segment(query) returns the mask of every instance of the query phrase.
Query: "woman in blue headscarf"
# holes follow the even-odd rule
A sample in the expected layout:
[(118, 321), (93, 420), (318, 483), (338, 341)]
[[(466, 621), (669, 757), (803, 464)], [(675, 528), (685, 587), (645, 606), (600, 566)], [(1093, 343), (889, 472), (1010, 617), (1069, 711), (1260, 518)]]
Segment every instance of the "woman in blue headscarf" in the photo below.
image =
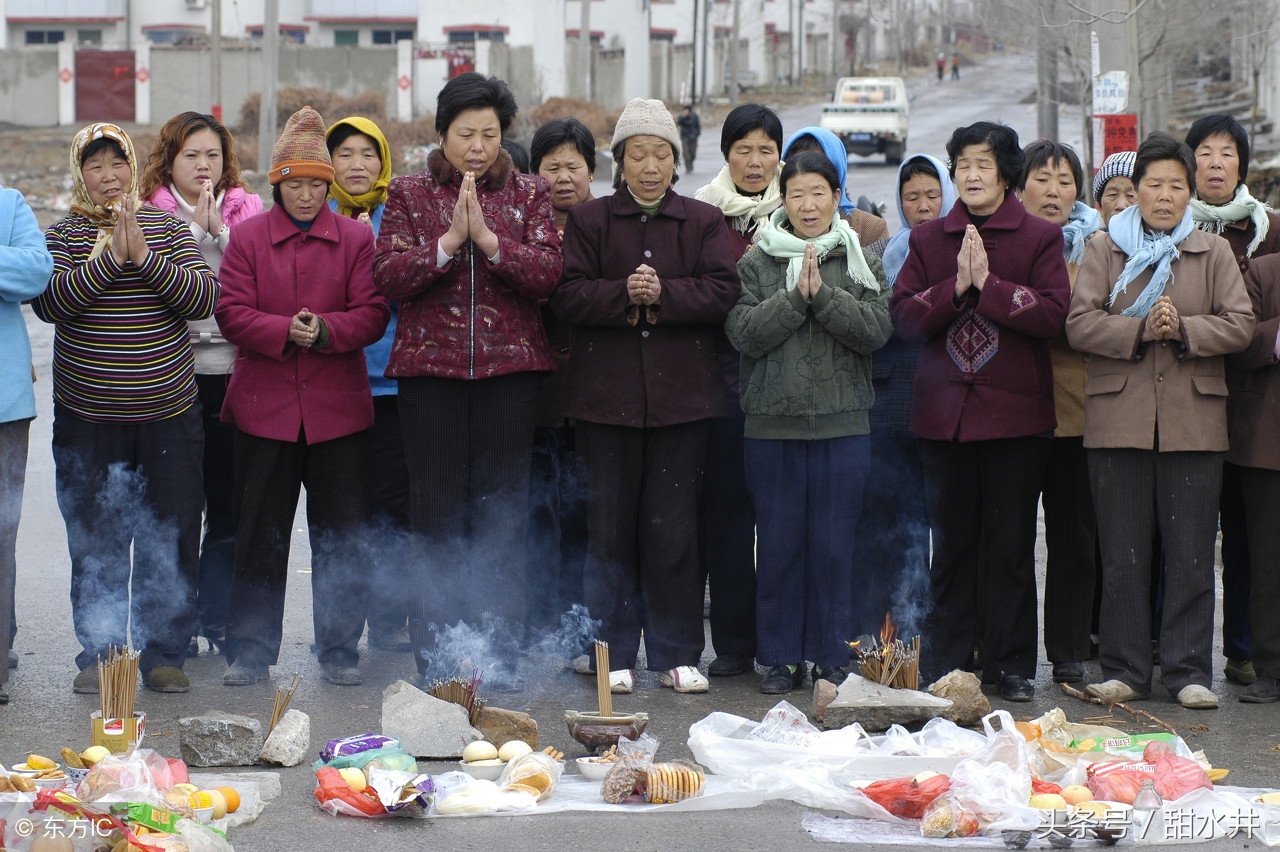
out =
[[(913, 627), (909, 603), (927, 598), (930, 537), (921, 466), (916, 440), (909, 429), (913, 400), (913, 381), (920, 347), (896, 334), (872, 358), (872, 375), (875, 401), (870, 414), (871, 436), (871, 463), (856, 538), (859, 543), (854, 570), (867, 594), (859, 595), (854, 621), (855, 633), (873, 633), (886, 610), (891, 609), (903, 630)], [(898, 169), (897, 204), (902, 226), (893, 238), (868, 245), (868, 254), (882, 254), (887, 280), (891, 285), (905, 260), (911, 228), (948, 214), (957, 196), (944, 164), (932, 156), (919, 154), (906, 159)]]
[(809, 126), (795, 132), (783, 150), (782, 157), (783, 161), (806, 151), (816, 151), (825, 154), (835, 167), (840, 183), (839, 211), (858, 237), (861, 246), (874, 253), (879, 254), (876, 244), (889, 238), (888, 224), (880, 216), (857, 209), (848, 197), (847, 183), (848, 153), (843, 144), (833, 132), (817, 126)]

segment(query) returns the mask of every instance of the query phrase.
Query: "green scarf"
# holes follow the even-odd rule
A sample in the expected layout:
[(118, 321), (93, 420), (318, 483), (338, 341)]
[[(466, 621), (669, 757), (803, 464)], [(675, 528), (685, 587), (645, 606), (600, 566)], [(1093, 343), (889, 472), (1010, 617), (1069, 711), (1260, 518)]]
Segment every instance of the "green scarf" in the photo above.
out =
[(796, 287), (802, 268), (806, 246), (810, 243), (815, 245), (819, 264), (835, 248), (844, 247), (846, 253), (847, 273), (849, 277), (868, 289), (878, 292), (881, 286), (867, 263), (857, 236), (845, 219), (836, 212), (831, 226), (826, 232), (807, 240), (799, 237), (786, 226), (789, 222), (786, 209), (780, 207), (771, 215), (767, 224), (760, 232), (757, 238), (757, 246), (771, 256), (788, 260), (786, 275), (786, 289), (790, 291)]
[(734, 229), (743, 234), (750, 234), (768, 221), (768, 217), (782, 205), (778, 179), (782, 166), (780, 162), (772, 180), (763, 194), (759, 196), (744, 195), (732, 181), (727, 163), (712, 181), (695, 192), (695, 199), (712, 205), (722, 210), (726, 217), (732, 221)]

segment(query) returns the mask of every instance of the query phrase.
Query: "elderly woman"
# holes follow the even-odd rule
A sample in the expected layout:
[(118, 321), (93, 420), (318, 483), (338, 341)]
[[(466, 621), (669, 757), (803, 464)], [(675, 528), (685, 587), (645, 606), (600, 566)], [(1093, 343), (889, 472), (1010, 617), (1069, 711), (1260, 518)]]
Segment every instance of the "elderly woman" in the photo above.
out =
[[(1246, 182), (1251, 151), (1248, 133), (1235, 117), (1225, 114), (1203, 116), (1191, 125), (1185, 140), (1197, 161), (1195, 193), (1191, 203), (1191, 215), (1199, 229), (1225, 237), (1243, 274), (1253, 260), (1280, 251), (1280, 214), (1251, 196)], [(1223, 633), (1224, 673), (1228, 679), (1248, 686), (1255, 677), (1251, 649), (1249, 528), (1246, 523), (1239, 468), (1228, 460), (1224, 465), (1219, 510), (1222, 535)], [(1228, 418), (1232, 419), (1244, 378), (1228, 366)]]
[(1106, 158), (1093, 180), (1092, 189), (1092, 197), (1100, 212), (1103, 228), (1108, 224), (1112, 216), (1136, 202), (1136, 191), (1132, 180), (1133, 166), (1136, 152), (1130, 151), (1112, 153)]
[(853, 603), (852, 561), (857, 544), (850, 519), (857, 518), (869, 461), (870, 355), (889, 338), (888, 294), (879, 260), (865, 258), (856, 235), (837, 211), (841, 185), (835, 168), (822, 153), (808, 152), (791, 159), (782, 170), (779, 184), (785, 207), (774, 213), (756, 245), (739, 263), (743, 292), (725, 324), (730, 338), (742, 354), (742, 406), (746, 414), (745, 466), (754, 504), (758, 507), (757, 660), (769, 668), (759, 687), (763, 694), (784, 694), (800, 686), (808, 674), (806, 661), (814, 662), (813, 677), (838, 685), (846, 679)]
[[(854, 600), (853, 635), (876, 634), (886, 611), (892, 611), (901, 629), (915, 631), (917, 603), (927, 594), (930, 540), (922, 466), (917, 441), (910, 431), (914, 380), (920, 345), (906, 340), (896, 330), (872, 360), (871, 459), (858, 524), (853, 576), (861, 592)], [(901, 227), (893, 238), (866, 245), (866, 253), (883, 259), (887, 284), (891, 288), (907, 256), (911, 229), (950, 213), (957, 197), (944, 163), (929, 155), (918, 154), (908, 157), (898, 169), (897, 196)]]
[(894, 286), (891, 308), (896, 326), (905, 339), (923, 343), (916, 374), (911, 429), (920, 439), (933, 545), (930, 579), (933, 605), (926, 658), (931, 676), (944, 674), (968, 664), (980, 622), (985, 681), (997, 684), (1005, 701), (1030, 701), (1038, 644), (1034, 551), (1038, 498), (1055, 421), (1049, 340), (1061, 334), (1070, 294), (1063, 253), (1062, 228), (1028, 215), (1012, 191), (1024, 161), (1014, 130), (988, 121), (955, 130), (946, 147), (960, 202), (945, 216), (911, 229), (908, 254)]
[(73, 690), (82, 693), (99, 692), (97, 662), (113, 646), (124, 646), (130, 621), (135, 642), (142, 643), (140, 665), (147, 686), (161, 692), (187, 692), (191, 683), (182, 669), (194, 623), (201, 523), (203, 431), (187, 321), (211, 317), (220, 288), (187, 224), (172, 214), (140, 204), (137, 194), (138, 171), (132, 141), (117, 125), (100, 123), (86, 126), (73, 138), (70, 154), (72, 189), (71, 214), (45, 232), (55, 269), (47, 290), (31, 304), (38, 318), (55, 324), (53, 449), (59, 506), (65, 519), (72, 567), (71, 602), (76, 634), (81, 646)]
[[(1083, 442), (1086, 369), (1083, 356), (1071, 348), (1063, 334), (1051, 341), (1056, 420), (1042, 496), (1048, 557), (1043, 606), (1045, 648), (1055, 682), (1076, 683), (1084, 679), (1083, 662), (1091, 656), (1094, 593), (1099, 571), (1096, 556), (1096, 527)], [(1079, 199), (1084, 181), (1082, 164), (1070, 145), (1037, 139), (1024, 150), (1025, 163), (1016, 188), (1027, 213), (1063, 228), (1064, 252), (1070, 283), (1074, 286), (1088, 239), (1102, 226), (1099, 213)]]
[(312, 604), (316, 651), (325, 679), (340, 686), (362, 683), (357, 646), (365, 619), (366, 580), (356, 563), (355, 539), (367, 515), (365, 494), (370, 480), (368, 434), (374, 417), (363, 349), (382, 336), (390, 311), (371, 281), (373, 235), (366, 225), (333, 214), (325, 203), (334, 172), (325, 143), (323, 118), (308, 106), (290, 117), (273, 149), (269, 173), (275, 204), (271, 211), (241, 224), (222, 264), (223, 295), (215, 314), (224, 336), (238, 346), (239, 355), (228, 389), (222, 417), (236, 425), (236, 554), (228, 626), (229, 660), (223, 685), (248, 685), (267, 678), (278, 657), (282, 634), (290, 536), (301, 486), (306, 486), (308, 531), (312, 552)]
[[(532, 460), (533, 473), (530, 492), (529, 565), (540, 577), (531, 587), (530, 622), (535, 627), (553, 631), (559, 627), (561, 615), (583, 602), (583, 573), (587, 547), (585, 508), (574, 449), (574, 426), (565, 414), (572, 329), (543, 304), (541, 314), (557, 369), (543, 378), (538, 390), (538, 409)], [(593, 198), (591, 187), (596, 167), (596, 141), (591, 131), (576, 118), (557, 118), (542, 124), (531, 141), (531, 169), (550, 184), (557, 229), (562, 238), (570, 211)], [(581, 673), (590, 673), (590, 657), (580, 654), (581, 647), (564, 648), (573, 667)]]
[[(139, 190), (146, 203), (172, 213), (187, 223), (209, 267), (217, 274), (233, 226), (263, 211), (261, 197), (248, 189), (241, 176), (231, 133), (215, 116), (188, 111), (174, 116), (161, 128), (139, 180)], [(225, 628), (235, 549), (235, 524), (233, 515), (234, 427), (220, 420), (228, 377), (235, 358), (235, 346), (223, 338), (213, 318), (188, 321), (201, 409), (204, 438), (203, 472), (205, 509), (204, 532), (201, 544), (197, 598), (197, 630), (215, 651), (225, 648)], [(198, 640), (193, 636), (188, 655), (198, 654)]]
[(0, 186), (0, 286), (0, 705), (10, 701), (6, 687), (12, 655), (11, 643), (16, 627), (13, 620), (16, 573), (16, 542), (23, 497), (31, 420), (36, 416), (32, 352), (21, 304), (40, 295), (47, 288), (54, 265), (34, 213), (18, 190)]
[(715, 341), (739, 291), (735, 251), (722, 210), (675, 193), (680, 142), (674, 121), (661, 100), (632, 99), (619, 118), (612, 141), (615, 166), (614, 195), (583, 204), (570, 213), (565, 245), (565, 279), (550, 301), (558, 317), (574, 326), (567, 415), (576, 419), (576, 447), (587, 477), (589, 550), (586, 571), (586, 600), (592, 616), (602, 621), (598, 637), (610, 643), (612, 690), (630, 693), (643, 628), (649, 669), (659, 672), (659, 682), (680, 692), (705, 692), (709, 684), (697, 667), (703, 647), (702, 607), (704, 583), (697, 555), (697, 503), (706, 456), (709, 420), (727, 414), (723, 381), (717, 365)]
[(1157, 532), (1163, 548), (1166, 580), (1160, 643), (1162, 681), (1182, 706), (1192, 708), (1216, 708), (1218, 698), (1210, 691), (1214, 600), (1213, 575), (1217, 504), (1223, 457), (1228, 445), (1224, 356), (1247, 346), (1254, 325), (1248, 297), (1228, 243), (1195, 229), (1189, 207), (1197, 164), (1188, 147), (1159, 131), (1140, 145), (1133, 170), (1139, 203), (1112, 217), (1107, 233), (1090, 241), (1072, 298), (1066, 331), (1072, 347), (1088, 355), (1084, 435), (1103, 563), (1099, 655), (1104, 682), (1088, 686), (1088, 692), (1108, 700), (1126, 701), (1146, 696), (1151, 687), (1150, 616), (1147, 606), (1152, 544)]
[[(715, 655), (707, 674), (718, 677), (735, 676), (753, 670), (756, 653), (756, 588), (755, 515), (743, 468), (743, 416), (739, 401), (739, 356), (721, 329), (716, 336), (716, 348), (725, 390), (727, 416), (710, 420), (704, 485), (699, 510), (699, 559), (709, 583), (709, 622)], [(737, 257), (743, 256), (781, 203), (778, 186), (783, 129), (777, 113), (762, 104), (750, 103), (733, 108), (722, 124), (721, 147), (726, 163), (713, 181), (699, 189), (694, 197), (723, 210)]]
[(787, 160), (805, 151), (816, 151), (825, 154), (836, 170), (840, 183), (839, 210), (857, 236), (865, 250), (871, 250), (871, 246), (880, 245), (889, 238), (888, 224), (882, 217), (859, 209), (849, 200), (846, 186), (848, 162), (848, 153), (840, 139), (831, 131), (820, 127), (810, 126), (798, 130), (787, 143), (783, 150), (783, 159)]
[[(454, 76), (439, 92), (435, 122), (442, 146), (431, 153), (424, 172), (392, 180), (378, 240), (373, 274), (382, 292), (400, 308), (387, 375), (399, 380), (399, 403), (410, 482), (412, 529), (425, 549), (412, 594), (409, 626), (419, 684), (463, 671), (467, 665), (488, 666), (486, 681), (494, 689), (519, 689), (515, 660), (526, 618), (525, 557), (530, 469), (538, 382), (554, 365), (537, 305), (555, 289), (563, 268), (549, 189), (543, 180), (517, 173), (501, 144), (518, 108), (505, 82), (473, 72)], [(458, 654), (440, 655), (431, 631), (461, 622), (472, 628), (496, 618), (490, 659), (465, 662)]]

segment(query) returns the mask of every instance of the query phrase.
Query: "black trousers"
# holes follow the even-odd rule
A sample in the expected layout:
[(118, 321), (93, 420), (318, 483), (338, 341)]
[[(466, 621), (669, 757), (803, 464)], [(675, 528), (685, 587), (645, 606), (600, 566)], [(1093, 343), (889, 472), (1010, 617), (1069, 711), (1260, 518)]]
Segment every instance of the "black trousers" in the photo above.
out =
[(699, 559), (709, 583), (711, 638), (716, 654), (737, 653), (750, 659), (756, 656), (756, 603), (755, 512), (747, 484), (744, 460), (744, 416), (710, 419), (702, 495), (698, 512)]
[(1214, 623), (1214, 550), (1223, 454), (1208, 452), (1159, 452), (1143, 449), (1088, 449), (1088, 466), (1096, 511), (1103, 566), (1103, 591), (1100, 617), (1099, 658), (1104, 679), (1119, 679), (1141, 693), (1149, 692), (1152, 683), (1151, 616), (1148, 605), (1153, 541), (1158, 530), (1164, 557), (1164, 595), (1159, 637), (1162, 682), (1174, 696), (1190, 683), (1210, 687), (1212, 679), (1211, 652)]
[(368, 432), (362, 431), (336, 439), (308, 445), (303, 436), (293, 443), (236, 433), (236, 551), (227, 636), (230, 658), (260, 665), (277, 663), (281, 642), (291, 534), (301, 486), (307, 489), (306, 511), (311, 552), (312, 613), (316, 648), (320, 661), (354, 666), (358, 660), (357, 646), (365, 619), (366, 583), (357, 555), (356, 537), (365, 515), (368, 468)]
[[(400, 380), (399, 403), (411, 497), (411, 524), (418, 553), (417, 574), (408, 590), (410, 605), (409, 625), (418, 671), (444, 677), (460, 672), (466, 656), (472, 665), (515, 664), (526, 618), (527, 595), (526, 562), (528, 495), (539, 373), (525, 372), (472, 381), (421, 376)], [(462, 649), (453, 642), (441, 645), (439, 632), (460, 622), (483, 633), (489, 647)]]
[(1050, 448), (1048, 438), (1026, 437), (964, 443), (921, 440), (920, 445), (934, 549), (930, 573), (932, 606), (924, 664), (930, 679), (968, 665), (980, 623), (985, 681), (993, 682), (1008, 673), (1034, 679), (1038, 644), (1037, 594), (1034, 559), (1038, 499)]
[(385, 634), (405, 627), (409, 606), (404, 586), (411, 576), (410, 511), (410, 490), (397, 395), (373, 396), (374, 424), (369, 431), (369, 510), (365, 522), (365, 535), (360, 537), (366, 578), (369, 584), (367, 615), (370, 635)]
[(11, 646), (15, 624), (16, 543), (23, 498), (29, 437), (30, 419), (0, 423), (0, 687), (8, 681), (7, 656)]
[[(562, 617), (574, 606), (584, 606), (583, 578), (587, 551), (587, 537), (585, 497), (579, 475), (573, 426), (537, 427), (532, 450), (528, 531), (529, 623), (531, 631), (555, 631), (562, 625)], [(559, 650), (566, 656), (575, 657), (584, 652), (586, 636), (566, 637), (573, 645)]]
[(1050, 662), (1082, 662), (1090, 657), (1093, 603), (1100, 572), (1097, 556), (1097, 531), (1083, 437), (1054, 437), (1050, 444), (1050, 454), (1042, 496), (1047, 552), (1047, 563), (1043, 610), (1045, 651)]
[(1280, 601), (1280, 522), (1280, 471), (1236, 466), (1249, 527), (1251, 578), (1251, 619), (1253, 627), (1252, 657), (1258, 676), (1280, 677), (1280, 620), (1276, 616)]
[(198, 628), (203, 635), (220, 640), (225, 636), (227, 608), (229, 604), (235, 553), (234, 489), (235, 465), (235, 426), (221, 421), (220, 416), (226, 394), (228, 377), (224, 375), (199, 375), (195, 377), (201, 405), (204, 448), (202, 467), (204, 488), (204, 527), (200, 553), (197, 599)]
[(643, 629), (648, 669), (658, 671), (698, 664), (705, 643), (702, 622), (703, 576), (697, 555), (697, 511), (706, 454), (708, 424), (706, 420), (662, 427), (640, 428), (577, 422), (577, 446), (588, 488), (588, 524), (589, 546), (585, 582), (586, 597), (591, 616), (602, 621), (597, 638), (609, 643), (612, 670), (635, 668)]
[(82, 648), (75, 661), (80, 670), (91, 667), (113, 647), (126, 645), (126, 625), (131, 622), (132, 647), (141, 650), (140, 669), (144, 672), (160, 666), (182, 667), (194, 625), (203, 493), (201, 473), (203, 438), (199, 403), (174, 417), (141, 423), (103, 423), (81, 420), (55, 402), (52, 442), (58, 503), (66, 525), (72, 570), (71, 599), (75, 631)]
[(1253, 528), (1246, 520), (1246, 508), (1242, 485), (1242, 467), (1224, 462), (1222, 478), (1222, 490), (1219, 501), (1219, 519), (1222, 537), (1221, 542), (1223, 605), (1222, 622), (1223, 654), (1227, 659), (1247, 660), (1252, 658), (1250, 603), (1252, 597), (1250, 583), (1252, 574), (1250, 536)]

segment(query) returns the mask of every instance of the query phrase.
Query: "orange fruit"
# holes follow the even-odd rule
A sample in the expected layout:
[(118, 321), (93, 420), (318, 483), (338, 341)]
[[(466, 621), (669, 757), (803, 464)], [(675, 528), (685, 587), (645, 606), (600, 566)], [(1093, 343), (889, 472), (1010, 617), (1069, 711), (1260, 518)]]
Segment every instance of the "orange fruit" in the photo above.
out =
[(240, 797), (235, 788), (225, 786), (216, 788), (218, 792), (222, 793), (226, 801), (226, 810), (228, 814), (238, 810), (240, 803)]

